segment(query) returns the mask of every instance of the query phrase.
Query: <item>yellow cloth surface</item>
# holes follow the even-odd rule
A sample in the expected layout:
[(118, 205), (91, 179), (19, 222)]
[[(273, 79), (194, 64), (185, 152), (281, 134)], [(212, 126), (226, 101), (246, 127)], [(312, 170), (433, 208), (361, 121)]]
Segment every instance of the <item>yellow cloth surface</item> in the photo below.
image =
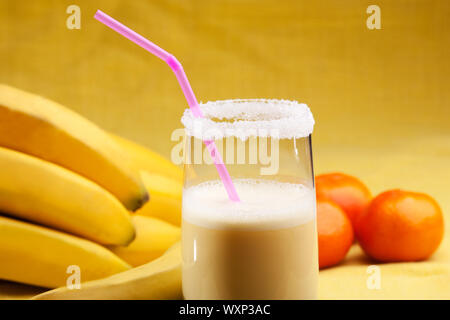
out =
[[(0, 4), (0, 81), (43, 95), (62, 103), (107, 129), (143, 144), (168, 156), (175, 143), (170, 141), (170, 133), (181, 126), (179, 120), (186, 104), (174, 76), (164, 63), (93, 19), (94, 12), (99, 8), (139, 32), (175, 55), (182, 63), (198, 99), (202, 101), (232, 98), (253, 98), (258, 97), (294, 99), (309, 104), (317, 121), (313, 138), (316, 173), (340, 171), (360, 177), (375, 194), (387, 189), (396, 188), (425, 192), (436, 198), (445, 213), (446, 233), (442, 245), (430, 260), (416, 263), (381, 264), (381, 290), (370, 290), (366, 287), (368, 262), (356, 244), (342, 265), (320, 271), (320, 297), (326, 299), (367, 299), (450, 298), (450, 74), (450, 29), (448, 23), (450, 0), (375, 1), (381, 9), (381, 30), (368, 30), (366, 25), (368, 1), (358, 0), (279, 1), (257, 0), (193, 1), (170, 0), (164, 1), (77, 0), (81, 10), (81, 30), (66, 29), (67, 7), (71, 2), (54, 0), (28, 1), (2, 0)], [(24, 291), (9, 295), (12, 284), (0, 283), (0, 297), (24, 297)]]

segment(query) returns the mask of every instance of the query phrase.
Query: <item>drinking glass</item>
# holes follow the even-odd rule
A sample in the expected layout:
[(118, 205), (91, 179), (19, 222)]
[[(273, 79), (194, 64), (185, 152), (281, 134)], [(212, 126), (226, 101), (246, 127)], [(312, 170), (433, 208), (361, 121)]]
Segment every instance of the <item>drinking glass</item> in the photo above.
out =
[[(182, 278), (184, 299), (317, 299), (318, 281), (318, 250), (316, 226), (316, 209), (311, 138), (314, 120), (308, 107), (295, 101), (254, 99), (250, 100), (230, 100), (211, 102), (200, 105), (205, 117), (201, 119), (193, 117), (189, 110), (185, 111), (182, 120), (186, 130), (184, 153), (184, 180), (182, 214)], [(230, 201), (203, 140), (214, 140), (240, 198), (239, 202)]]

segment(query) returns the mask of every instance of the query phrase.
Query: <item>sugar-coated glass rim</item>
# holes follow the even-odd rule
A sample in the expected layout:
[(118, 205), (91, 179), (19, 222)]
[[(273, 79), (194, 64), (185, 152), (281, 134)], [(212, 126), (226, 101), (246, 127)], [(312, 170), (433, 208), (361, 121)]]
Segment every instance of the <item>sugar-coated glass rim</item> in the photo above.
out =
[(185, 127), (187, 134), (203, 140), (209, 140), (220, 139), (228, 137), (237, 137), (244, 140), (252, 136), (261, 137), (268, 137), (284, 139), (292, 139), (306, 137), (312, 133), (315, 121), (309, 107), (305, 104), (295, 101), (271, 99), (232, 99), (228, 100), (214, 101), (200, 104), (200, 108), (204, 114), (204, 118), (195, 118), (190, 109), (186, 109), (182, 117), (181, 121)]

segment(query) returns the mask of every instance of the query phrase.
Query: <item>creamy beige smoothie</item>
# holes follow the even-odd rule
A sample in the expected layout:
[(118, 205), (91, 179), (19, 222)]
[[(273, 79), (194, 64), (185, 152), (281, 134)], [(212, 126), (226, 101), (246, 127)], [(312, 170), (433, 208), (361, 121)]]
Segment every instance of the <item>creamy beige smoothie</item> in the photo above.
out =
[(316, 299), (318, 287), (318, 269), (317, 240), (315, 218), (315, 191), (300, 184), (285, 183), (267, 180), (235, 179), (234, 183), (242, 201), (238, 203), (229, 202), (221, 181), (210, 181), (185, 189), (183, 195), (183, 221), (182, 232), (183, 254), (183, 294), (186, 299)]

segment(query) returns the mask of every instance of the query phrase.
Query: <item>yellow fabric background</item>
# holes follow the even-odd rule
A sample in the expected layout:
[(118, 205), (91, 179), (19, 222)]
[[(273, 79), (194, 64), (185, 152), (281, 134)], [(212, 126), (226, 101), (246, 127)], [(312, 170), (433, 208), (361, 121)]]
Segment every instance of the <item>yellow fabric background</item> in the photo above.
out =
[[(307, 1), (231, 0), (222, 1), (144, 0), (69, 0), (1, 0), (0, 5), (0, 81), (46, 96), (68, 106), (106, 129), (134, 140), (168, 156), (175, 143), (170, 141), (170, 133), (181, 126), (179, 120), (186, 104), (174, 76), (164, 63), (93, 19), (94, 12), (99, 8), (139, 32), (178, 57), (182, 63), (199, 101), (262, 97), (294, 99), (309, 104), (317, 121), (313, 138), (316, 173), (341, 171), (356, 175), (366, 182), (374, 194), (390, 188), (402, 188), (429, 193), (439, 202), (446, 216), (446, 238), (435, 255), (427, 262), (381, 265), (382, 290), (368, 290), (366, 286), (368, 261), (355, 245), (344, 264), (320, 272), (320, 297), (328, 299), (346, 298), (450, 298), (450, 76), (450, 0), (365, 1), (359, 0), (334, 1), (330, 0)], [(81, 30), (66, 29), (66, 6), (76, 3), (81, 9)], [(368, 30), (366, 9), (372, 3), (381, 7), (382, 30)], [(25, 296), (22, 287), (16, 290), (20, 298)], [(0, 288), (11, 287), (3, 282)]]

